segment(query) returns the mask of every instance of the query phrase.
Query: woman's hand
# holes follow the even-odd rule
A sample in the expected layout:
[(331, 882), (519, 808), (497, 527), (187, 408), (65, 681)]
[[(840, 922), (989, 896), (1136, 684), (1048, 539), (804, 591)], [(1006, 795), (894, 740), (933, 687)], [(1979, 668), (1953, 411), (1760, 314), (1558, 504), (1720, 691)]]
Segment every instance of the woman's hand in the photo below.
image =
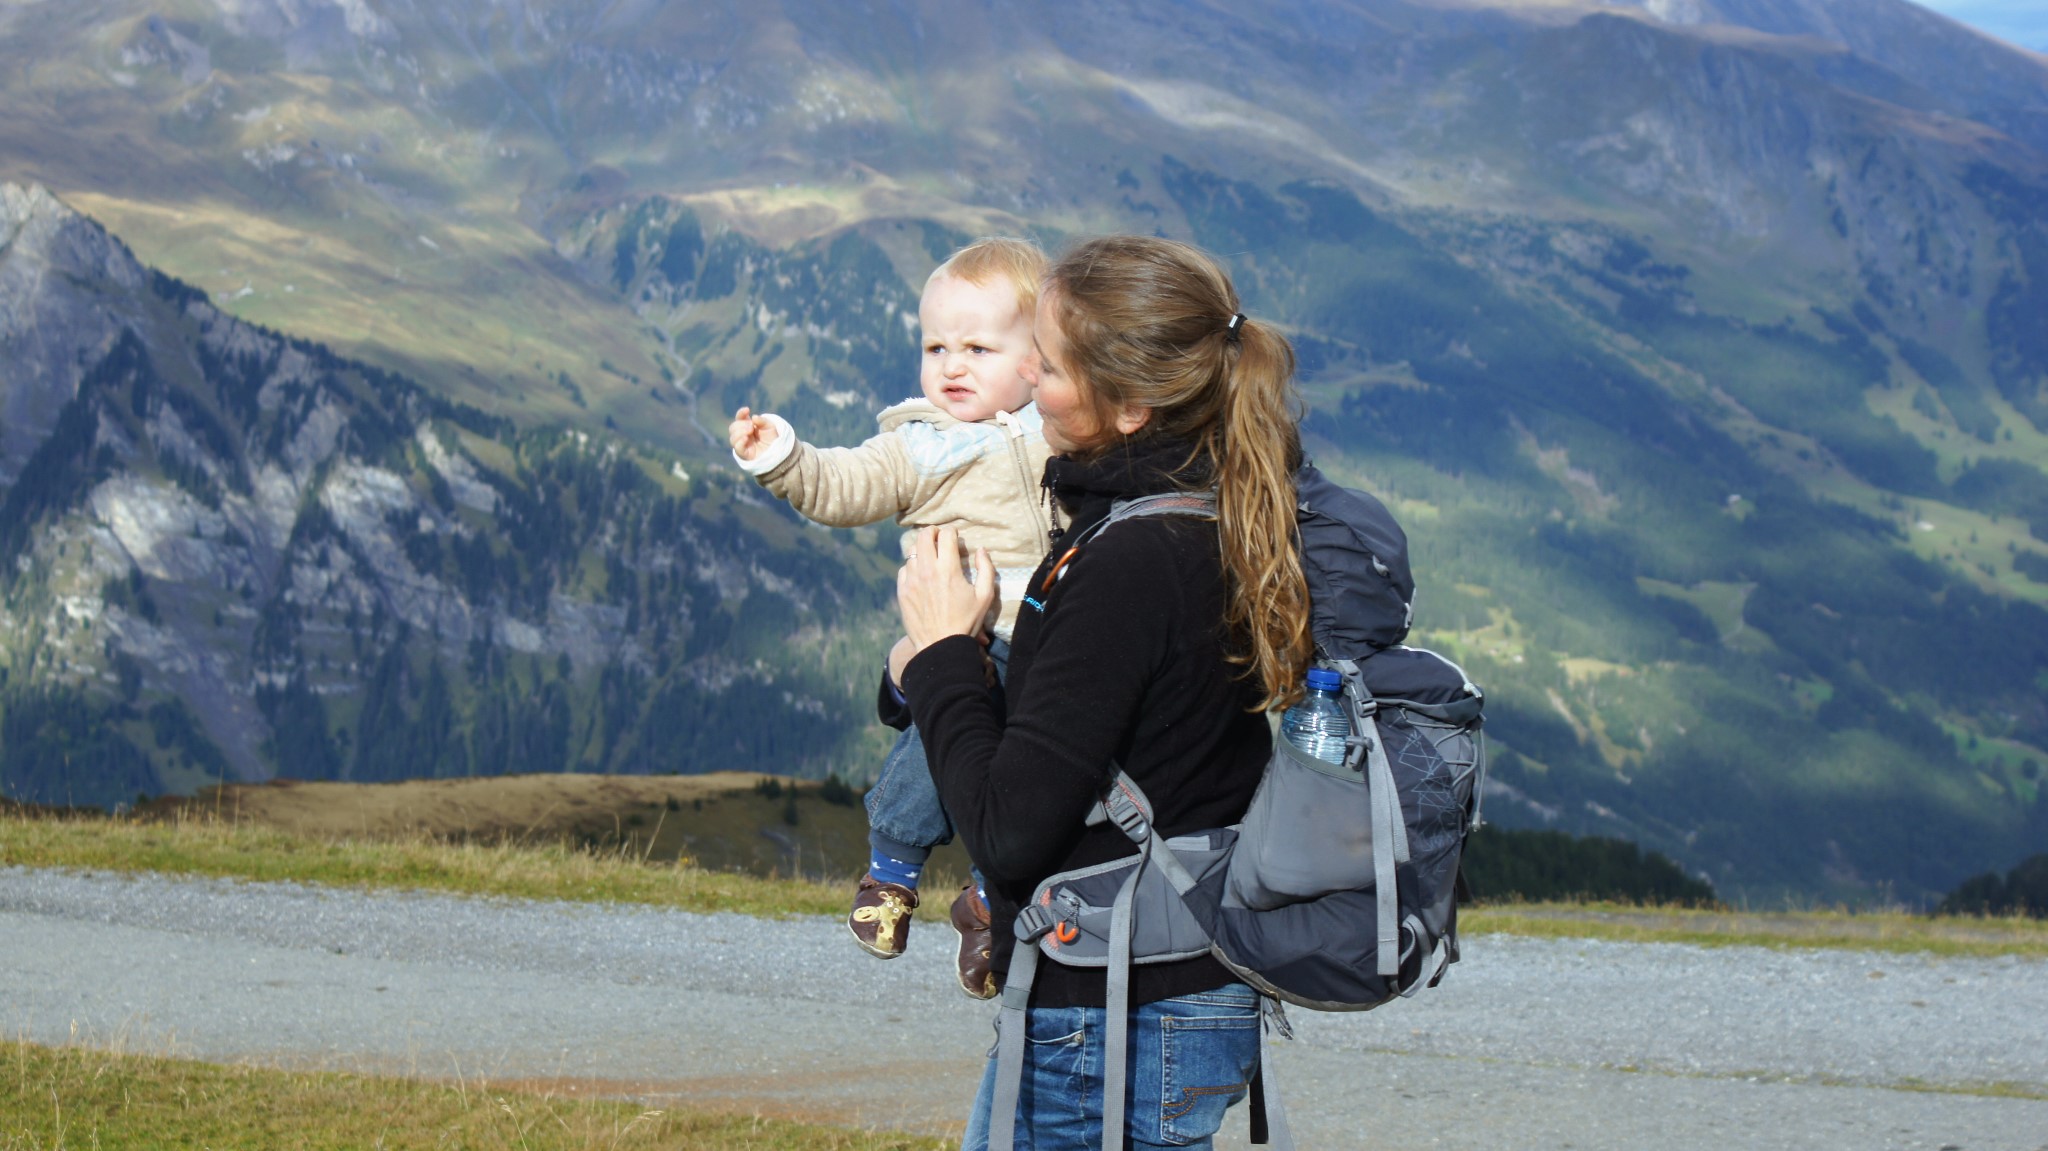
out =
[(978, 635), (984, 632), (996, 601), (997, 583), (994, 563), (985, 549), (976, 549), (973, 558), (975, 576), (971, 585), (961, 570), (959, 533), (953, 528), (924, 528), (916, 532), (911, 555), (898, 575), (898, 603), (912, 654), (949, 635)]
[(899, 693), (904, 671), (917, 649), (906, 635), (899, 639), (892, 648), (887, 659), (887, 672), (890, 684), (896, 687)]

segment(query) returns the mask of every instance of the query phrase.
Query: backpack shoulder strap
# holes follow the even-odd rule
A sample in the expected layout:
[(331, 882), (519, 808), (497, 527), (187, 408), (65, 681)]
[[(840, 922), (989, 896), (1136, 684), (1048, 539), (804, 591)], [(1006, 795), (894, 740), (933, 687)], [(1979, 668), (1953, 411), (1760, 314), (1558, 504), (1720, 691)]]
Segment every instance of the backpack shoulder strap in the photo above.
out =
[(1076, 549), (1111, 526), (1131, 519), (1161, 516), (1180, 516), (1212, 519), (1216, 517), (1217, 497), (1214, 491), (1174, 491), (1114, 502), (1108, 515), (1083, 533), (1072, 545)]
[(1213, 490), (1165, 492), (1114, 503), (1110, 515), (1105, 522), (1114, 522), (1143, 516), (1180, 515), (1204, 518), (1215, 518), (1218, 496)]
[[(1084, 545), (1114, 524), (1136, 518), (1171, 515), (1211, 519), (1216, 518), (1216, 496), (1213, 491), (1198, 492), (1167, 492), (1113, 503), (1109, 514), (1080, 533), (1052, 565), (1038, 591), (1040, 597), (1047, 594)], [(1026, 601), (1043, 610), (1043, 605), (1027, 595)]]
[(1377, 722), (1378, 705), (1363, 680), (1355, 661), (1342, 659), (1331, 661), (1344, 677), (1351, 700), (1352, 733), (1347, 739), (1346, 761), (1366, 776), (1371, 813), (1378, 943), (1377, 968), (1379, 975), (1395, 975), (1399, 969), (1398, 884), (1394, 881), (1397, 863), (1407, 863), (1411, 859), (1405, 820), (1400, 805), (1399, 794)]

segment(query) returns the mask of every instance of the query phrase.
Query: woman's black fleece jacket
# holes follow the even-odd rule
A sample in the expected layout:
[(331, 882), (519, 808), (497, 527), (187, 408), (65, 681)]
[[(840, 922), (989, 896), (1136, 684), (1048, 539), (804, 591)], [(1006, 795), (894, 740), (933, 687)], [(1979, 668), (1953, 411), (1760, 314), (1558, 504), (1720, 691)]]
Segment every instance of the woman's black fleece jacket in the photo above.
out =
[[(1033, 578), (1014, 634), (1004, 691), (993, 695), (986, 686), (981, 648), (971, 637), (952, 637), (928, 646), (905, 668), (902, 687), (923, 740), (942, 803), (986, 881), (996, 934), (995, 968), (1007, 973), (1014, 944), (1011, 927), (1019, 906), (1046, 875), (1135, 853), (1134, 845), (1113, 826), (1083, 827), (1087, 811), (1120, 763), (1153, 801), (1157, 831), (1169, 837), (1237, 823), (1250, 803), (1271, 748), (1255, 685), (1226, 660), (1225, 587), (1216, 524), (1184, 517), (1149, 517), (1122, 522), (1087, 541), (1046, 584), (1070, 543), (1106, 516), (1113, 501), (1158, 492), (1207, 486), (1205, 465), (1174, 474), (1190, 455), (1186, 444), (1146, 438), (1086, 464), (1056, 457), (1047, 466), (1045, 484), (1067, 512), (1068, 525)], [(1136, 1005), (1222, 986), (1234, 978), (1213, 958), (1134, 967), (1131, 1002)], [(1032, 1003), (1044, 1007), (1105, 1005), (1104, 972), (1045, 962), (1039, 965)]]

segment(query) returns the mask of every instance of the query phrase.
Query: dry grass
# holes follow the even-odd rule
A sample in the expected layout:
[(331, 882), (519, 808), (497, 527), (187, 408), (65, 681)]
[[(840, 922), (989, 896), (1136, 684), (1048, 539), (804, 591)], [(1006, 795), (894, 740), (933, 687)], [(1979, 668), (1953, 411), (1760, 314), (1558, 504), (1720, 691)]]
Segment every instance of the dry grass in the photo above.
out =
[(0, 814), (0, 865), (162, 873), (268, 881), (289, 881), (357, 888), (402, 888), (516, 898), (645, 904), (701, 912), (725, 911), (768, 916), (842, 913), (847, 895), (845, 884), (705, 870), (684, 861), (657, 864), (625, 848), (587, 849), (568, 842), (451, 842), (423, 835), (394, 840), (314, 838), (197, 814), (162, 822), (82, 817), (38, 818)]
[[(166, 821), (203, 817), (325, 841), (364, 840), (405, 843), (423, 840), (578, 844), (662, 864), (687, 859), (706, 871), (805, 877), (850, 885), (868, 860), (867, 823), (857, 796), (842, 789), (835, 798), (821, 783), (745, 772), (721, 772), (699, 775), (649, 776), (560, 773), (390, 782), (374, 784), (281, 780), (204, 789), (189, 799), (166, 797), (150, 802), (140, 815)], [(965, 854), (954, 844), (934, 853), (930, 891), (941, 891), (940, 878), (967, 873)]]
[[(628, 839), (620, 844), (592, 846), (582, 839), (565, 836), (452, 840), (422, 831), (400, 831), (373, 837), (309, 835), (255, 824), (191, 807), (161, 819), (39, 814), (0, 808), (0, 866), (63, 868), (315, 884), (350, 888), (427, 890), (479, 896), (649, 905), (703, 913), (728, 912), (771, 917), (844, 914), (851, 894), (852, 874), (821, 879), (702, 868), (687, 857), (664, 859), (649, 852), (650, 841)], [(959, 881), (942, 865), (927, 871), (927, 891), (949, 894)], [(931, 898), (916, 913), (922, 921), (943, 921), (950, 898)]]
[(631, 1151), (638, 1148), (704, 1151), (933, 1151), (949, 1145), (940, 1139), (861, 1131), (767, 1118), (690, 1109), (652, 1109), (632, 1102), (567, 1098), (554, 1093), (509, 1089), (478, 1080), (442, 1082), (323, 1072), (294, 1072), (68, 1046), (52, 1048), (12, 1041), (0, 1046), (0, 1151), (82, 1151), (89, 1148), (323, 1149), (414, 1148), (544, 1151)]

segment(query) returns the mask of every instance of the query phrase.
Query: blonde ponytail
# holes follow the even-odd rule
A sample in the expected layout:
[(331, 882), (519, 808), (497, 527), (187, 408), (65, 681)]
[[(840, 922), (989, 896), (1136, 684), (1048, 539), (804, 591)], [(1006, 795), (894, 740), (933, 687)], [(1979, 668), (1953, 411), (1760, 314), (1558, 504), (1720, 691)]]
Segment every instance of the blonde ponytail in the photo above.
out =
[(1250, 647), (1243, 657), (1265, 692), (1262, 710), (1289, 705), (1301, 697), (1301, 679), (1313, 653), (1307, 587), (1299, 556), (1293, 476), (1301, 461), (1297, 413), (1292, 394), (1294, 355), (1286, 340), (1263, 324), (1248, 320), (1239, 325), (1239, 347), (1228, 385), (1229, 400), (1221, 424), (1221, 442), (1213, 457), (1217, 462), (1219, 522), (1225, 568), (1231, 592), (1225, 619), (1233, 634), (1245, 637)]
[(1240, 317), (1239, 301), (1226, 273), (1212, 258), (1192, 246), (1152, 237), (1109, 236), (1082, 244), (1051, 266), (1045, 282), (1082, 393), (1103, 428), (1113, 427), (1113, 414), (1135, 405), (1150, 412), (1140, 436), (1171, 436), (1191, 443), (1195, 462), (1206, 462), (1218, 489), (1218, 526), (1228, 597), (1225, 622), (1240, 648), (1234, 657), (1262, 688), (1261, 710), (1287, 705), (1300, 697), (1302, 676), (1314, 651), (1309, 631), (1307, 586), (1298, 555), (1293, 474), (1301, 460), (1292, 348), (1271, 326)]

